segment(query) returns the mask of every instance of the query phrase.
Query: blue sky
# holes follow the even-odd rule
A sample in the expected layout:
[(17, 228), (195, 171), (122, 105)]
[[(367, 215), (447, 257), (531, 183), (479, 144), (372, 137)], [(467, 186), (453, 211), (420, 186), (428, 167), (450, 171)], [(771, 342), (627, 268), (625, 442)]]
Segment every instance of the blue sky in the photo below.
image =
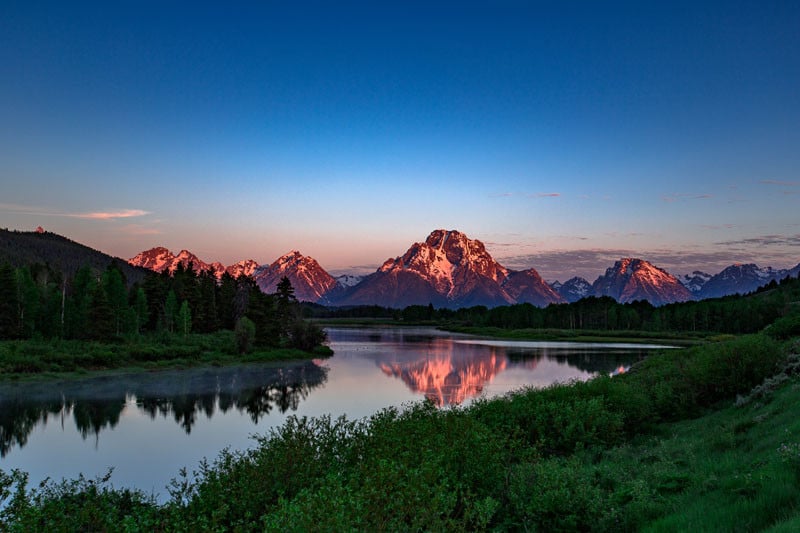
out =
[(479, 240), (507, 267), (536, 268), (549, 280), (582, 275), (592, 280), (621, 255), (637, 255), (679, 275), (697, 269), (715, 272), (736, 261), (790, 268), (800, 261), (800, 5), (795, 2), (645, 3), (522, 2), (272, 3), (223, 4), (139, 2), (79, 3), (5, 2), (0, 13), (0, 227), (33, 230), (37, 225), (126, 259), (154, 245), (190, 249), (206, 260), (229, 263), (249, 257), (267, 263), (293, 248), (312, 256), (331, 272), (369, 272), (437, 228), (458, 229)]

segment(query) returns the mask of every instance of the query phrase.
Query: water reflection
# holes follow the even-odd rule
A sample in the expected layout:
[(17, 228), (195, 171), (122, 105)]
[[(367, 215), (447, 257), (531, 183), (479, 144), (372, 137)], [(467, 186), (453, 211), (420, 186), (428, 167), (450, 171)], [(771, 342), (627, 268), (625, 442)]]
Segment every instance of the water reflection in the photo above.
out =
[(487, 383), (508, 366), (509, 360), (501, 350), (474, 346), (460, 346), (457, 355), (453, 350), (458, 346), (449, 340), (435, 339), (427, 344), (425, 352), (418, 357), (394, 357), (376, 361), (379, 367), (385, 375), (401, 379), (412, 391), (421, 393), (429, 400), (439, 406), (456, 405), (480, 394)]
[(422, 395), (439, 406), (458, 405), (483, 393), (485, 388), (501, 373), (522, 368), (531, 376), (535, 376), (537, 366), (543, 361), (565, 368), (554, 380), (561, 381), (604, 373), (613, 375), (626, 371), (634, 362), (643, 358), (657, 346), (609, 345), (578, 343), (529, 342), (488, 340), (447, 334), (433, 330), (415, 330), (398, 328), (373, 331), (353, 329), (330, 332), (332, 341), (342, 344), (350, 343), (354, 346), (366, 343), (390, 348), (369, 350), (363, 356), (372, 359), (385, 376), (399, 379), (412, 391)]
[(41, 384), (0, 384), (0, 457), (4, 457), (15, 446), (24, 447), (32, 431), (39, 425), (55, 419), (63, 427), (71, 418), (84, 440), (93, 434), (96, 440), (103, 429), (115, 429), (125, 408), (137, 409), (153, 419), (157, 417), (172, 418), (189, 435), (199, 416), (210, 418), (217, 412), (225, 413), (233, 409), (248, 414), (253, 423), (274, 410), (279, 412), (294, 411), (310, 392), (327, 381), (327, 369), (312, 361), (280, 366), (251, 365), (227, 368), (172, 371)]

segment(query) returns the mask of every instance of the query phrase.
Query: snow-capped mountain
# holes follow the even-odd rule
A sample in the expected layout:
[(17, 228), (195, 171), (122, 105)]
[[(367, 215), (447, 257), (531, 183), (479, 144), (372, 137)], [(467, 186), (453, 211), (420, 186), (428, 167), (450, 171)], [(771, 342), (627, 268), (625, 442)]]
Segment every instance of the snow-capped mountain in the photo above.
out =
[(154, 247), (154, 248), (141, 252), (134, 257), (128, 260), (128, 263), (134, 266), (143, 267), (161, 273), (168, 269), (172, 266), (175, 256), (167, 249), (163, 247)]
[(353, 275), (347, 274), (342, 275), (334, 277), (338, 283), (343, 287), (352, 287), (356, 285), (362, 281), (366, 276)]
[(227, 267), (225, 271), (233, 277), (237, 279), (240, 275), (249, 276), (253, 276), (259, 266), (255, 260), (247, 259), (236, 263)]
[(393, 307), (403, 307), (416, 304), (425, 305), (430, 303), (437, 307), (466, 307), (475, 305), (498, 306), (525, 300), (539, 306), (563, 300), (549, 287), (533, 269), (521, 272), (510, 271), (495, 261), (486, 250), (482, 242), (470, 239), (460, 231), (439, 229), (432, 232), (425, 241), (413, 244), (402, 256), (388, 260), (374, 273), (347, 291), (334, 302), (340, 305), (358, 305), (377, 304)]
[(726, 268), (718, 274), (711, 276), (698, 293), (699, 299), (712, 298), (735, 294), (747, 294), (774, 280), (779, 281), (788, 276), (795, 277), (800, 269), (800, 265), (788, 270), (784, 269), (776, 270), (771, 267), (761, 268), (754, 264), (743, 264), (737, 263)]
[(558, 280), (551, 284), (551, 287), (566, 301), (571, 303), (592, 295), (592, 284), (585, 279), (577, 276), (568, 280), (562, 284)]
[(761, 268), (754, 264), (734, 264), (713, 276), (699, 271), (677, 278), (644, 260), (629, 258), (618, 261), (592, 284), (580, 277), (548, 285), (534, 269), (519, 271), (509, 270), (494, 260), (480, 241), (470, 239), (460, 231), (439, 229), (432, 232), (424, 242), (415, 243), (401, 256), (388, 260), (374, 273), (368, 276), (345, 275), (334, 278), (323, 269), (316, 260), (292, 250), (271, 264), (260, 266), (253, 260), (246, 260), (227, 267), (217, 262), (207, 263), (186, 249), (175, 255), (162, 246), (139, 253), (127, 262), (159, 272), (174, 272), (180, 263), (186, 268), (191, 263), (196, 271), (211, 271), (218, 279), (226, 272), (235, 277), (241, 274), (253, 276), (263, 291), (272, 293), (283, 276), (289, 277), (299, 300), (331, 305), (377, 305), (400, 308), (415, 304), (454, 308), (478, 305), (495, 306), (527, 302), (539, 306), (562, 302), (573, 302), (588, 296), (610, 296), (623, 303), (644, 299), (655, 305), (751, 292), (773, 280), (779, 281), (788, 276), (797, 277), (800, 273), (800, 264), (791, 269)]
[(127, 262), (134, 266), (140, 266), (161, 273), (165, 271), (174, 273), (180, 263), (186, 269), (191, 263), (195, 272), (210, 271), (218, 280), (227, 271), (236, 277), (233, 272), (252, 270), (258, 265), (254, 260), (241, 261), (227, 268), (221, 263), (217, 262), (207, 263), (188, 250), (181, 250), (177, 256), (164, 247), (157, 247), (141, 252)]
[(681, 283), (676, 277), (642, 259), (630, 258), (623, 258), (606, 270), (605, 274), (599, 277), (592, 286), (594, 296), (609, 296), (622, 303), (632, 302), (638, 300), (646, 300), (656, 306), (695, 299), (693, 295)]
[(261, 290), (266, 293), (274, 293), (282, 277), (287, 277), (291, 282), (298, 300), (319, 303), (327, 303), (327, 295), (333, 290), (340, 286), (335, 279), (328, 272), (323, 269), (315, 259), (303, 255), (297, 251), (291, 251), (278, 259), (268, 266), (257, 267), (254, 277)]
[(681, 283), (694, 295), (697, 296), (703, 287), (713, 276), (701, 271), (694, 271), (690, 274), (686, 274), (678, 278)]
[(171, 273), (175, 271), (180, 263), (185, 269), (191, 263), (195, 272), (208, 271), (213, 271), (216, 276), (220, 269), (224, 272), (224, 268), (220, 263), (209, 264), (201, 260), (194, 254), (185, 249), (180, 251), (178, 255), (175, 255), (167, 249), (163, 247), (156, 247), (149, 250), (141, 252), (134, 257), (128, 260), (129, 264), (136, 266), (140, 266), (160, 273), (166, 271)]

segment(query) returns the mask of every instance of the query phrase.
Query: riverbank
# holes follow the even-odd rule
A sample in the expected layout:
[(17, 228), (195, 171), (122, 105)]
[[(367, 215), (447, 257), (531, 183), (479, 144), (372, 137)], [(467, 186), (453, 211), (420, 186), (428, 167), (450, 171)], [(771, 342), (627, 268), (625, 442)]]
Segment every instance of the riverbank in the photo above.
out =
[(634, 330), (588, 330), (544, 328), (509, 329), (485, 326), (468, 326), (430, 321), (401, 321), (384, 318), (342, 318), (340, 319), (319, 319), (315, 321), (319, 326), (346, 327), (428, 327), (453, 333), (466, 334), (485, 338), (526, 341), (548, 341), (649, 344), (663, 344), (675, 346), (692, 346), (705, 343), (733, 339), (734, 335), (705, 332), (655, 332)]
[(130, 372), (250, 363), (274, 361), (297, 360), (329, 357), (333, 352), (328, 346), (320, 346), (310, 352), (287, 348), (255, 349), (248, 353), (241, 354), (236, 351), (235, 333), (231, 331), (220, 331), (212, 334), (192, 334), (188, 335), (166, 334), (134, 337), (114, 342), (105, 342), (53, 339), (49, 340), (22, 340), (0, 341), (0, 380), (26, 381), (83, 377), (90, 374)]
[(619, 342), (639, 344), (668, 344), (678, 346), (692, 346), (710, 342), (733, 339), (734, 335), (722, 335), (705, 332), (692, 333), (680, 332), (661, 332), (657, 334), (648, 331), (628, 330), (570, 330), (549, 328), (545, 329), (507, 329), (495, 327), (482, 327), (451, 325), (439, 325), (438, 329), (454, 333), (460, 333), (492, 338), (513, 340), (586, 342), (609, 343)]
[(800, 342), (761, 334), (653, 355), (623, 375), (523, 391), (502, 398), (480, 401), (469, 407), (439, 410), (429, 403), (419, 403), (402, 410), (389, 408), (361, 421), (290, 418), (285, 425), (257, 439), (257, 447), (243, 452), (223, 451), (216, 461), (201, 465), (194, 475), (176, 474), (170, 503), (157, 505), (141, 492), (111, 488), (106, 481), (80, 479), (28, 490), (21, 473), (0, 475), (0, 501), (9, 507), (0, 520), (8, 529), (37, 530), (47, 526), (85, 529), (174, 530), (573, 530), (618, 531), (651, 530), (731, 530), (735, 529), (789, 531), (800, 524), (800, 416), (800, 385), (798, 377)]

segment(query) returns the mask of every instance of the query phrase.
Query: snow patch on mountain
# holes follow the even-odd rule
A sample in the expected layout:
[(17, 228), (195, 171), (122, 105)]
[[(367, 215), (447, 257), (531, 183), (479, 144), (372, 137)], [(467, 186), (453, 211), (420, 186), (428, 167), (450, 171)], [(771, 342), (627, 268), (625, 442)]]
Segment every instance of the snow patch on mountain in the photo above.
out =
[(345, 274), (335, 277), (336, 281), (343, 287), (352, 287), (356, 285), (362, 281), (365, 277), (365, 276)]

